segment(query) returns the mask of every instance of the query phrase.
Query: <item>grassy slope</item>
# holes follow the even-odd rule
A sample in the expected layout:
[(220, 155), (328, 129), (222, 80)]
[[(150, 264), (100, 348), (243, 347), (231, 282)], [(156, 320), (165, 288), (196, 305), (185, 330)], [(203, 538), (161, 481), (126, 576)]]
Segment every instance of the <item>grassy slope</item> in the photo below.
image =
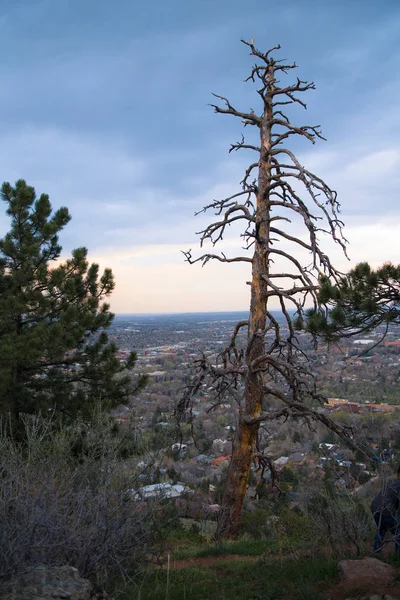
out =
[[(246, 537), (221, 544), (213, 544), (198, 535), (187, 532), (176, 531), (169, 536), (170, 547), (168, 568), (168, 554), (164, 556), (163, 568), (156, 566), (136, 576), (128, 588), (114, 596), (121, 600), (324, 600), (328, 597), (342, 600), (350, 596), (352, 591), (338, 581), (338, 561), (342, 558), (355, 558), (354, 549), (347, 545), (341, 548), (340, 558), (332, 558), (329, 547), (325, 547), (322, 540), (323, 551), (317, 550), (314, 544), (308, 544), (296, 537), (278, 539), (256, 540)], [(387, 548), (386, 559), (393, 563), (392, 548)], [(393, 596), (400, 599), (400, 574), (395, 586), (399, 594)], [(392, 594), (394, 587), (375, 591)], [(400, 560), (395, 560), (394, 564), (398, 568)], [(374, 591), (367, 586), (365, 593)]]
[[(164, 570), (153, 573), (145, 583), (142, 590), (142, 598), (149, 600), (181, 600), (185, 598), (192, 600), (206, 600), (210, 598), (214, 600), (273, 600), (286, 597), (297, 598), (303, 600), (317, 600), (319, 594), (316, 587), (316, 583), (320, 584), (327, 579), (332, 580), (337, 576), (337, 563), (331, 559), (318, 559), (283, 560), (260, 559), (256, 561), (243, 559), (233, 559), (226, 562), (218, 561), (209, 567), (195, 566), (183, 569), (172, 570), (169, 574), (169, 580), (167, 588), (168, 573)], [(127, 598), (134, 599), (135, 595), (128, 595)]]
[[(171, 568), (156, 568), (139, 578), (141, 584), (128, 587), (122, 596), (123, 600), (273, 600), (283, 599), (316, 600), (323, 597), (319, 592), (326, 589), (337, 577), (337, 561), (324, 557), (311, 558), (307, 557), (296, 558), (280, 557), (278, 545), (270, 541), (259, 541), (239, 540), (221, 545), (195, 546), (179, 549), (171, 555)], [(180, 561), (179, 568), (176, 568), (176, 560)]]

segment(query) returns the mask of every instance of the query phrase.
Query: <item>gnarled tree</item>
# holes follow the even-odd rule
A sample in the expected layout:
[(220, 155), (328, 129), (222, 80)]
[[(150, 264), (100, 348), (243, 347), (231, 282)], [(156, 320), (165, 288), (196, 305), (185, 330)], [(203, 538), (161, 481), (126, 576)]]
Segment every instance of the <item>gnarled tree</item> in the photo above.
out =
[[(230, 395), (237, 404), (238, 410), (236, 433), (216, 537), (235, 537), (238, 533), (251, 463), (256, 458), (265, 463), (265, 457), (258, 446), (260, 426), (270, 420), (296, 418), (322, 422), (352, 445), (351, 435), (315, 408), (315, 400), (323, 402), (298, 340), (295, 321), (302, 316), (305, 305), (317, 307), (319, 280), (324, 273), (336, 282), (339, 275), (319, 245), (319, 234), (327, 234), (345, 250), (345, 241), (342, 235), (342, 223), (338, 217), (339, 206), (335, 192), (319, 177), (304, 167), (286, 143), (294, 138), (302, 138), (314, 144), (317, 139), (324, 139), (318, 126), (294, 125), (285, 112), (293, 105), (307, 108), (300, 95), (314, 88), (314, 84), (298, 79), (284, 86), (277, 79), (291, 73), (297, 65), (274, 59), (273, 53), (279, 46), (265, 52), (260, 51), (252, 44), (242, 40), (257, 61), (246, 81), (255, 82), (261, 103), (261, 112), (237, 110), (226, 97), (216, 96), (220, 103), (212, 105), (216, 113), (238, 117), (244, 125), (258, 129), (259, 142), (251, 143), (243, 138), (229, 150), (248, 150), (254, 153), (255, 159), (246, 170), (239, 191), (230, 197), (213, 201), (200, 212), (213, 211), (218, 217), (200, 233), (201, 246), (209, 241), (213, 245), (222, 240), (230, 224), (241, 222), (243, 226), (244, 249), (240, 256), (229, 257), (224, 253), (207, 252), (198, 257), (193, 256), (192, 251), (183, 252), (189, 264), (217, 260), (224, 263), (245, 262), (252, 269), (249, 319), (236, 325), (229, 344), (213, 363), (203, 355), (198, 361), (192, 382), (178, 408), (181, 415), (188, 409), (194, 396), (206, 379), (212, 381), (216, 403)], [(239, 331), (247, 334), (244, 349), (239, 342)], [(284, 318), (278, 319), (273, 309), (280, 309)]]

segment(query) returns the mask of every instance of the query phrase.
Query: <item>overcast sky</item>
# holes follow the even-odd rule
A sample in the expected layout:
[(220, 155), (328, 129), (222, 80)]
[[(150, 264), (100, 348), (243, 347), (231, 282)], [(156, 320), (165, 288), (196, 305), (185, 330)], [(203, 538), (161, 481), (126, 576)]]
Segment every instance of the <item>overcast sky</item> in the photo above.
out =
[[(244, 265), (187, 265), (180, 251), (199, 246), (195, 233), (207, 221), (193, 214), (205, 204), (237, 190), (242, 173), (252, 156), (228, 154), (229, 144), (240, 139), (241, 121), (228, 116), (214, 114), (208, 103), (213, 102), (212, 92), (223, 94), (242, 110), (260, 109), (253, 86), (243, 83), (253, 62), (240, 38), (255, 39), (256, 46), (264, 50), (279, 43), (283, 49), (275, 56), (297, 62), (299, 78), (315, 81), (317, 90), (308, 94), (306, 114), (294, 113), (298, 124), (320, 124), (328, 141), (311, 146), (304, 142), (294, 146), (303, 164), (321, 175), (339, 194), (351, 262), (347, 262), (337, 249), (331, 249), (336, 265), (344, 270), (364, 259), (376, 265), (384, 261), (400, 262), (400, 75), (400, 0), (245, 0), (33, 0), (0, 0), (0, 180), (13, 182), (22, 177), (39, 192), (49, 193), (54, 208), (67, 205), (73, 218), (60, 237), (65, 257), (74, 246), (88, 246), (90, 260), (112, 268), (118, 282), (110, 304), (115, 312), (175, 312), (245, 310), (248, 306), (248, 272)], [(2, 209), (0, 216), (0, 236), (5, 234), (9, 225)], [(224, 247), (234, 253), (233, 241), (228, 239)]]

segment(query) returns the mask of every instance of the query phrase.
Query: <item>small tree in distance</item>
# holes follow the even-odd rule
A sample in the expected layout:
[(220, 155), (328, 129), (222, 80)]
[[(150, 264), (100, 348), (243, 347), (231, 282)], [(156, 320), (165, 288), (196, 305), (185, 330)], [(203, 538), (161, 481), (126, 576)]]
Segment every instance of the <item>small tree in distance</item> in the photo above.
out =
[[(304, 138), (314, 144), (317, 139), (323, 139), (319, 127), (294, 125), (284, 111), (294, 104), (307, 108), (300, 95), (314, 88), (314, 84), (297, 79), (294, 83), (282, 86), (277, 78), (292, 72), (296, 65), (277, 60), (271, 55), (279, 46), (265, 52), (260, 51), (252, 44), (242, 40), (257, 61), (246, 81), (256, 83), (261, 105), (261, 113), (238, 111), (226, 97), (216, 96), (222, 103), (212, 105), (216, 113), (238, 117), (243, 124), (257, 129), (259, 142), (251, 143), (244, 140), (231, 145), (230, 151), (245, 149), (255, 153), (255, 159), (246, 170), (239, 191), (233, 195), (205, 206), (202, 212), (213, 211), (218, 217), (200, 233), (201, 246), (209, 241), (213, 245), (222, 240), (230, 224), (243, 223), (244, 252), (238, 257), (208, 252), (194, 258), (191, 251), (184, 252), (186, 260), (191, 264), (217, 260), (224, 263), (246, 262), (251, 268), (249, 319), (236, 324), (229, 344), (212, 364), (204, 354), (198, 361), (192, 382), (178, 406), (178, 412), (183, 415), (191, 405), (191, 401), (206, 379), (211, 379), (216, 403), (230, 397), (237, 406), (237, 425), (232, 455), (217, 533), (218, 538), (236, 537), (239, 531), (242, 508), (252, 461), (257, 458), (262, 462), (265, 458), (258, 444), (260, 426), (265, 422), (279, 419), (300, 418), (310, 423), (314, 420), (321, 422), (353, 446), (349, 432), (315, 409), (315, 401), (323, 402), (298, 341), (295, 320), (301, 318), (306, 304), (318, 308), (319, 279), (324, 274), (337, 282), (339, 275), (320, 246), (319, 234), (327, 234), (345, 250), (345, 241), (342, 235), (342, 223), (338, 217), (339, 206), (335, 192), (319, 177), (305, 168), (285, 144), (293, 138)], [(238, 335), (243, 329), (247, 333), (244, 351), (238, 342)], [(281, 309), (283, 321), (273, 313), (275, 308)]]
[(109, 342), (105, 329), (111, 324), (113, 317), (105, 300), (114, 289), (114, 280), (110, 268), (99, 274), (99, 265), (87, 263), (87, 248), (77, 248), (65, 263), (53, 264), (60, 258), (61, 248), (58, 242), (58, 234), (70, 220), (68, 209), (63, 206), (53, 214), (48, 196), (43, 194), (37, 199), (34, 188), (19, 179), (13, 188), (8, 182), (1, 186), (1, 199), (7, 203), (7, 214), (11, 220), (11, 229), (0, 242), (0, 413), (10, 415), (11, 434), (17, 439), (24, 437), (24, 426), (21, 413), (34, 414), (51, 411), (71, 419), (78, 414), (87, 417), (95, 404), (102, 400), (105, 408), (120, 404), (145, 381), (141, 378), (135, 382), (121, 371), (134, 366), (137, 356), (132, 352), (125, 365), (121, 365), (116, 355), (117, 345)]

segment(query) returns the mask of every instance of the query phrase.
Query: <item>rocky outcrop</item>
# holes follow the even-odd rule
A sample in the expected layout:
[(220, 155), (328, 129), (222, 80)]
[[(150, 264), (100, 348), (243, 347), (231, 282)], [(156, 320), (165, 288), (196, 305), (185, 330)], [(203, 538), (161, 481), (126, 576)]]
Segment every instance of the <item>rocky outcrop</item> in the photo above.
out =
[(364, 585), (367, 584), (373, 585), (376, 584), (383, 585), (391, 582), (397, 577), (397, 572), (395, 568), (375, 558), (366, 557), (361, 560), (342, 560), (339, 564), (339, 571), (341, 579), (349, 584), (359, 585), (361, 581)]
[(54, 567), (56, 566), (45, 566), (41, 565), (15, 576), (11, 579), (0, 584), (0, 598), (3, 600), (93, 600), (96, 598), (106, 598), (106, 595), (100, 595), (95, 594), (91, 582), (80, 577), (78, 570), (70, 566)]

